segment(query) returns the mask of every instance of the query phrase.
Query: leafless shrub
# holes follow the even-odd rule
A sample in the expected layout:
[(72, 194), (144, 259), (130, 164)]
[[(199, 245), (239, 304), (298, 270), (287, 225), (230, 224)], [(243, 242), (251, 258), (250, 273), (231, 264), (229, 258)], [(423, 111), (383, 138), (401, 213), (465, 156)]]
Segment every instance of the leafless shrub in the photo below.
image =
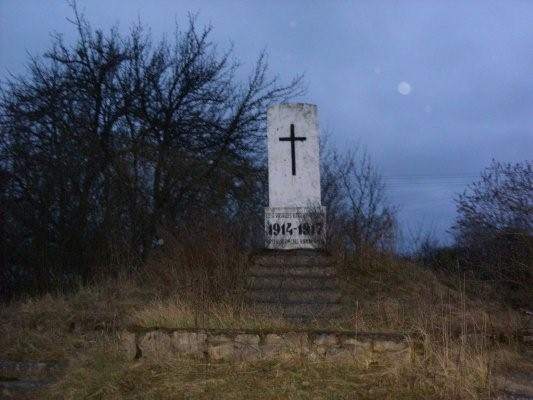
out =
[(465, 268), (472, 269), (478, 279), (493, 281), (514, 305), (526, 306), (532, 300), (533, 276), (533, 164), (529, 161), (513, 164), (505, 164), (494, 161), (481, 175), (481, 179), (473, 183), (456, 199), (458, 215), (453, 230), (461, 256), (461, 261)]
[(225, 219), (212, 216), (208, 218), (196, 218), (176, 228), (159, 228), (160, 245), (152, 254), (144, 272), (149, 278), (150, 283), (157, 287), (162, 296), (178, 296), (191, 299), (198, 304), (206, 304), (213, 300), (235, 303), (242, 301), (246, 284), (249, 252), (245, 243), (248, 232), (247, 227), (237, 223), (231, 224)]
[(322, 200), (328, 211), (328, 229), (327, 242), (333, 247), (357, 250), (367, 246), (383, 250), (391, 250), (395, 241), (396, 227), (396, 209), (388, 203), (386, 196), (386, 186), (380, 174), (372, 163), (368, 154), (358, 146), (342, 153), (326, 144), (323, 148), (321, 177), (322, 191)]
[(236, 74), (239, 67), (230, 50), (222, 52), (210, 40), (211, 26), (199, 28), (193, 16), (184, 30), (177, 29), (171, 39), (155, 43), (141, 24), (134, 25), (128, 35), (122, 35), (116, 27), (107, 32), (92, 28), (73, 2), (73, 27), (77, 33), (77, 41), (70, 47), (59, 34), (53, 37), (50, 50), (41, 58), (31, 58), (27, 76), (12, 77), (0, 87), (0, 165), (2, 266), (19, 266), (31, 277), (32, 291), (39, 292), (55, 289), (58, 277), (72, 275), (86, 282), (95, 266), (112, 265), (117, 260), (147, 261), (158, 226), (172, 226), (202, 210), (229, 217), (239, 213), (257, 214), (263, 200), (265, 171), (263, 134), (266, 123), (265, 109), (271, 104), (285, 101), (303, 92), (302, 77), (298, 76), (285, 85), (268, 76), (267, 55), (261, 52), (247, 80), (241, 82)]

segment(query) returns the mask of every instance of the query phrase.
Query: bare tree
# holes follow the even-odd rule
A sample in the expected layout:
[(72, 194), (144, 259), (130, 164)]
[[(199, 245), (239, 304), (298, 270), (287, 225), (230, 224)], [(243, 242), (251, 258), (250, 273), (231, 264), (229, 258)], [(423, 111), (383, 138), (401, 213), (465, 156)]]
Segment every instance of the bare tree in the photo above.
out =
[(396, 227), (395, 208), (389, 204), (386, 198), (386, 189), (384, 181), (371, 161), (366, 151), (357, 146), (342, 153), (326, 144), (323, 148), (321, 177), (322, 181), (322, 200), (328, 211), (328, 242), (341, 242), (344, 246), (358, 250), (365, 246), (377, 249), (391, 249), (395, 239)]
[(456, 198), (457, 216), (453, 229), (457, 245), (462, 251), (464, 260), (480, 278), (502, 281), (510, 289), (533, 286), (533, 163), (529, 161), (513, 164), (505, 164), (493, 160), (491, 165), (481, 174), (481, 179), (469, 185), (467, 189)]
[(73, 25), (79, 34), (76, 43), (70, 47), (59, 34), (52, 38), (52, 48), (41, 58), (32, 58), (27, 76), (12, 77), (1, 85), (0, 110), (0, 169), (8, 179), (2, 183), (3, 215), (10, 229), (4, 230), (6, 247), (13, 263), (30, 268), (38, 288), (46, 290), (47, 282), (65, 278), (66, 271), (85, 279), (93, 266), (114, 263), (118, 260), (146, 259), (158, 226), (177, 226), (193, 218), (197, 224), (208, 224), (211, 215), (226, 219), (229, 228), (235, 220), (258, 217), (264, 198), (264, 137), (267, 105), (285, 101), (303, 92), (302, 77), (297, 77), (285, 85), (269, 77), (266, 55), (262, 52), (246, 82), (237, 79), (239, 64), (232, 60), (231, 50), (221, 53), (210, 40), (211, 26), (199, 30), (192, 16), (185, 31), (177, 29), (171, 41), (163, 40), (156, 45), (141, 25), (135, 25), (125, 37), (115, 27), (108, 33), (93, 29), (73, 4)]
[(471, 246), (500, 234), (524, 234), (533, 235), (533, 163), (529, 161), (514, 164), (503, 164), (493, 160), (492, 164), (481, 174), (481, 180), (473, 183), (461, 194), (456, 199), (458, 216), (454, 228), (458, 242)]

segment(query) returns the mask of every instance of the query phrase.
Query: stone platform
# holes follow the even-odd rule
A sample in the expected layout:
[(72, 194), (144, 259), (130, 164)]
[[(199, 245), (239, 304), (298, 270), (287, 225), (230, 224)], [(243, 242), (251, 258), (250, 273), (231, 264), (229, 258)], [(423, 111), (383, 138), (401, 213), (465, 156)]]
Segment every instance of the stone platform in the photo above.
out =
[(324, 252), (316, 250), (265, 250), (252, 257), (248, 281), (249, 286), (247, 297), (249, 303), (256, 313), (265, 315), (269, 317), (305, 320), (324, 320), (335, 318), (341, 310), (340, 297), (340, 292), (336, 275), (336, 266), (333, 258)]
[(215, 329), (205, 330), (183, 329), (161, 329), (149, 330), (138, 329), (130, 332), (124, 332), (121, 336), (122, 347), (130, 359), (137, 359), (141, 358), (153, 361), (185, 356), (201, 359), (207, 362), (218, 361), (238, 362), (271, 359), (289, 360), (302, 359), (313, 361), (350, 361), (388, 365), (404, 360), (409, 360), (414, 349), (413, 343), (407, 335), (388, 333), (361, 333), (345, 331), (319, 330), (275, 330)]
[(6, 360), (0, 360), (0, 399), (20, 400), (40, 399), (43, 391), (57, 380), (60, 374), (62, 366), (56, 362), (46, 362), (35, 360), (24, 360), (20, 361)]

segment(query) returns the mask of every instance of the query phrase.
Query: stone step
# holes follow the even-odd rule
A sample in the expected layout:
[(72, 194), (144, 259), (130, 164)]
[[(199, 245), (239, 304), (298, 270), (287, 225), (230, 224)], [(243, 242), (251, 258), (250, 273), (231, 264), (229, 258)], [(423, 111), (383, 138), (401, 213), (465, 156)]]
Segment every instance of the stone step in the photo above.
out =
[(0, 399), (37, 399), (41, 398), (41, 391), (51, 385), (53, 381), (18, 380), (4, 380), (0, 379)]
[(298, 266), (329, 266), (334, 265), (334, 261), (332, 257), (315, 251), (307, 251), (299, 250), (301, 251), (271, 252), (259, 254), (253, 257), (252, 263), (259, 266), (289, 266), (293, 267)]
[(323, 278), (334, 277), (336, 274), (336, 269), (331, 266), (306, 266), (302, 265), (298, 266), (288, 265), (255, 265), (251, 268), (249, 276), (254, 277), (296, 277), (319, 278)]
[(342, 310), (342, 305), (339, 303), (323, 303), (301, 302), (286, 303), (272, 302), (256, 302), (253, 306), (254, 311), (259, 314), (267, 316), (288, 318), (293, 319), (297, 318), (302, 319), (308, 319), (313, 318), (320, 319), (335, 318)]
[(328, 290), (269, 290), (251, 290), (248, 295), (250, 300), (253, 302), (269, 302), (292, 303), (298, 302), (301, 303), (311, 302), (316, 303), (334, 303), (339, 300), (340, 296), (338, 290), (332, 289)]
[(533, 328), (529, 327), (528, 328), (522, 329), (518, 331), (516, 335), (521, 342), (531, 345), (533, 345)]
[(265, 251), (252, 257), (252, 266), (249, 272), (248, 279), (249, 289), (247, 297), (250, 304), (257, 313), (278, 318), (314, 320), (334, 318), (341, 310), (339, 290), (334, 259), (321, 251), (311, 250), (291, 250), (287, 251)]
[(304, 289), (310, 290), (333, 289), (338, 289), (338, 284), (337, 279), (331, 276), (324, 277), (292, 276), (285, 276), (274, 275), (270, 276), (254, 276), (249, 278), (248, 283), (251, 290), (274, 290), (289, 289), (293, 290)]
[(60, 364), (53, 362), (31, 361), (22, 361), (0, 360), (0, 377), (7, 379), (14, 380), (18, 379), (23, 380), (41, 380), (50, 377), (56, 377), (59, 372)]
[(0, 399), (36, 399), (41, 398), (41, 391), (48, 386), (57, 380), (58, 375), (60, 372), (60, 364), (53, 362), (31, 361), (22, 361), (0, 360)]

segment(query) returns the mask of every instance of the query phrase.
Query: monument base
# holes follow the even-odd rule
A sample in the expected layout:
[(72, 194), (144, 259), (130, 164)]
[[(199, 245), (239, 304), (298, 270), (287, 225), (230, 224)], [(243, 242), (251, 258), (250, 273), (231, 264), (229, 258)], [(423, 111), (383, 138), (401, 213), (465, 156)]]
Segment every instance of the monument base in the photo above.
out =
[(326, 210), (324, 206), (316, 207), (269, 207), (265, 208), (265, 245), (267, 249), (321, 249), (325, 247), (326, 227)]

